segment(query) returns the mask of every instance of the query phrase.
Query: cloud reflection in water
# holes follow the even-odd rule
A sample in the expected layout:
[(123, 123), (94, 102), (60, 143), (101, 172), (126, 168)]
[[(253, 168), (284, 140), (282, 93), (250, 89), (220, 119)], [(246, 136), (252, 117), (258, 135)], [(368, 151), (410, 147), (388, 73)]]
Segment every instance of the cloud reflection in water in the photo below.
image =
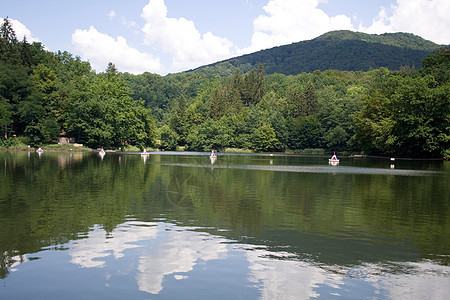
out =
[[(260, 299), (300, 299), (368, 296), (397, 299), (406, 296), (410, 299), (419, 299), (423, 298), (438, 299), (450, 293), (449, 279), (450, 275), (449, 267), (436, 265), (431, 261), (408, 263), (408, 270), (397, 270), (396, 263), (363, 264), (358, 266), (330, 266), (311, 261), (299, 259), (295, 253), (269, 251), (265, 246), (242, 245), (223, 237), (204, 232), (203, 228), (178, 226), (173, 224), (161, 222), (144, 222), (130, 221), (120, 225), (108, 235), (99, 225), (89, 232), (87, 238), (73, 241), (69, 246), (70, 262), (86, 268), (107, 268), (109, 263), (118, 274), (129, 272), (128, 276), (134, 276), (140, 291), (159, 295), (164, 289), (171, 290), (171, 285), (198, 275), (193, 272), (198, 266), (202, 266), (202, 272), (208, 268), (208, 262), (223, 261), (224, 269), (215, 269), (219, 278), (224, 278), (232, 273), (231, 261), (237, 256), (244, 257), (247, 263), (247, 281), (240, 284), (251, 288), (257, 289)], [(114, 261), (125, 258), (135, 262), (127, 266), (127, 270), (118, 270)], [(230, 284), (226, 279), (220, 282), (212, 282), (220, 286)], [(108, 282), (114, 275), (105, 270)], [(216, 287), (205, 284), (202, 289), (213, 289)], [(404, 262), (398, 264), (399, 268), (406, 266)], [(175, 279), (171, 283), (167, 283), (169, 278)], [(363, 288), (365, 294), (359, 294)]]

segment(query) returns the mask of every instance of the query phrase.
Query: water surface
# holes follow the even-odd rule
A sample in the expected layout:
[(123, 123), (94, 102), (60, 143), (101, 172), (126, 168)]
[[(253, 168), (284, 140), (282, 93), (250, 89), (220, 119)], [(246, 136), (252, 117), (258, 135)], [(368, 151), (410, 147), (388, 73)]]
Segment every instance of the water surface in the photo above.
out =
[(138, 153), (108, 153), (102, 158), (95, 153), (54, 153), (0, 152), (0, 276), (1, 280), (0, 299), (80, 299), (84, 298), (107, 299), (416, 299), (446, 299), (450, 291), (450, 164), (442, 161), (397, 161), (393, 164), (388, 160), (342, 157), (339, 166), (328, 166), (328, 157), (273, 155), (220, 155), (212, 162), (206, 153), (155, 153), (142, 158)]

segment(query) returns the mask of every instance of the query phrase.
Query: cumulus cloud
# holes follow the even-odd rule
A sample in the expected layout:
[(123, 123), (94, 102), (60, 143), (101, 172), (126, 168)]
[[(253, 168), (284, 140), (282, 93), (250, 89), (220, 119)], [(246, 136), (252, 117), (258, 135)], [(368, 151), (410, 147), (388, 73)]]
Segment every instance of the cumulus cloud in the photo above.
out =
[(151, 54), (143, 53), (136, 49), (129, 46), (125, 38), (119, 35), (116, 39), (106, 34), (101, 33), (92, 26), (87, 30), (83, 30), (77, 29), (72, 36), (72, 43), (81, 54), (82, 58), (90, 61), (92, 67), (97, 71), (101, 71), (105, 70), (109, 62), (113, 62), (120, 71), (126, 71), (135, 74), (139, 74), (146, 71), (158, 73), (163, 69), (158, 58), (154, 58)]
[(146, 22), (143, 28), (146, 44), (159, 47), (166, 53), (170, 54), (172, 58), (172, 71), (178, 71), (187, 69), (214, 62), (223, 59), (231, 57), (236, 51), (236, 47), (230, 41), (225, 38), (217, 37), (213, 33), (209, 32), (202, 34), (197, 30), (193, 21), (182, 18), (169, 18), (167, 15), (167, 8), (163, 0), (151, 0), (144, 8), (141, 16)]
[(361, 27), (360, 30), (370, 33), (401, 32), (410, 32), (437, 43), (442, 44), (450, 44), (450, 1), (446, 0), (397, 0), (395, 5), (393, 5), (389, 8), (382, 8), (379, 13), (368, 28)]
[(252, 52), (262, 49), (291, 43), (314, 38), (328, 31), (342, 29), (354, 30), (350, 17), (343, 15), (339, 15), (330, 17), (322, 10), (317, 7), (321, 0), (270, 0), (264, 8), (265, 14), (257, 17), (253, 22), (254, 30), (250, 47), (244, 50), (244, 52)]
[(19, 21), (14, 19), (8, 19), (11, 23), (12, 27), (15, 32), (16, 36), (19, 41), (23, 40), (24, 36), (29, 43), (36, 42), (41, 42), (37, 37), (33, 36), (30, 30), (23, 24)]
[(450, 44), (450, 31), (450, 1), (446, 0), (397, 0), (396, 4), (387, 8), (382, 7), (370, 26), (366, 27), (360, 25), (357, 29), (352, 23), (352, 18), (345, 15), (330, 16), (317, 6), (327, 0), (270, 0), (263, 8), (266, 13), (257, 17), (253, 22), (254, 30), (250, 46), (239, 53), (248, 53), (272, 47), (310, 39), (332, 30), (349, 30), (380, 34), (388, 32), (410, 32), (440, 44)]
[[(141, 16), (146, 24), (141, 29), (134, 21), (127, 21), (122, 17), (122, 24), (137, 33), (137, 29), (143, 36), (143, 41), (149, 52), (145, 53), (129, 46), (122, 36), (115, 38), (99, 32), (93, 26), (87, 30), (77, 30), (72, 37), (72, 41), (84, 59), (88, 59), (96, 70), (104, 70), (109, 61), (114, 62), (119, 70), (134, 73), (141, 73), (145, 71), (157, 73), (179, 72), (239, 55), (273, 47), (311, 39), (332, 30), (350, 30), (371, 33), (400, 32), (410, 32), (437, 43), (450, 44), (450, 25), (450, 0), (396, 0), (394, 5), (382, 8), (369, 26), (355, 25), (351, 22), (357, 18), (344, 15), (329, 15), (319, 8), (319, 4), (327, 0), (267, 0), (267, 4), (263, 7), (264, 13), (253, 20), (253, 36), (247, 48), (239, 49), (232, 41), (209, 32), (200, 32), (193, 21), (182, 17), (176, 18), (168, 17), (168, 11), (164, 0), (149, 0), (143, 9)], [(158, 58), (164, 59), (169, 58), (163, 67)], [(115, 11), (111, 11), (108, 17), (113, 18), (117, 16)], [(148, 53), (159, 53), (157, 58)]]

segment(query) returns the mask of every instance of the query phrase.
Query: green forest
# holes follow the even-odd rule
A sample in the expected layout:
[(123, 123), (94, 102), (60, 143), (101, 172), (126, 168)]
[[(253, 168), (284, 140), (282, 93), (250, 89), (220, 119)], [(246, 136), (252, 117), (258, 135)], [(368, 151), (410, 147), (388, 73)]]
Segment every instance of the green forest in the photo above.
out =
[(408, 33), (387, 33), (379, 35), (343, 30), (339, 30), (326, 33), (314, 39), (280, 46), (255, 52), (197, 68), (187, 72), (200, 72), (210, 74), (219, 74), (223, 76), (232, 75), (237, 67), (244, 73), (257, 68), (259, 64), (263, 64), (266, 74), (277, 73), (287, 75), (295, 75), (305, 72), (310, 73), (316, 70), (366, 71), (383, 67), (393, 70), (397, 70), (404, 66), (415, 68), (421, 68), (423, 59), (428, 55), (435, 53), (439, 49), (450, 46), (439, 45), (415, 35)]
[(56, 142), (58, 137), (70, 137), (90, 148), (125, 149), (132, 146), (141, 148), (150, 147), (166, 150), (179, 149), (201, 151), (233, 149), (246, 149), (257, 152), (272, 151), (292, 152), (307, 149), (317, 149), (399, 157), (450, 158), (450, 49), (442, 49), (424, 58), (421, 69), (405, 66), (393, 71), (383, 67), (366, 71), (342, 71), (325, 69), (292, 75), (266, 74), (263, 65), (247, 70), (236, 68), (232, 75), (225, 76), (195, 72), (180, 73), (164, 76), (148, 73), (137, 75), (120, 72), (112, 61), (102, 73), (96, 73), (87, 62), (65, 51), (51, 52), (45, 50), (42, 44), (18, 40), (9, 22), (6, 18), (0, 28), (0, 128), (4, 132), (0, 140), (0, 147), (7, 148), (23, 144), (35, 147)]

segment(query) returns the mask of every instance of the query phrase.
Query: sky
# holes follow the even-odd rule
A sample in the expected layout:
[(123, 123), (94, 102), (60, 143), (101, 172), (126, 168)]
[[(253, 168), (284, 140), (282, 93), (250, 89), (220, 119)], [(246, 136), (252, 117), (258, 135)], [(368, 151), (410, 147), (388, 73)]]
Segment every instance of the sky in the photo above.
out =
[(51, 0), (0, 0), (0, 17), (10, 19), (19, 41), (25, 36), (29, 42), (41, 42), (49, 52), (67, 51), (90, 63), (93, 69), (99, 72), (105, 71), (109, 62), (114, 63), (119, 71), (140, 74), (147, 72), (163, 75), (183, 71), (260, 50), (312, 39), (332, 30), (349, 30), (377, 34), (389, 32), (409, 32), (439, 44), (450, 44), (450, 0), (170, 0), (81, 0), (73, 1)]

